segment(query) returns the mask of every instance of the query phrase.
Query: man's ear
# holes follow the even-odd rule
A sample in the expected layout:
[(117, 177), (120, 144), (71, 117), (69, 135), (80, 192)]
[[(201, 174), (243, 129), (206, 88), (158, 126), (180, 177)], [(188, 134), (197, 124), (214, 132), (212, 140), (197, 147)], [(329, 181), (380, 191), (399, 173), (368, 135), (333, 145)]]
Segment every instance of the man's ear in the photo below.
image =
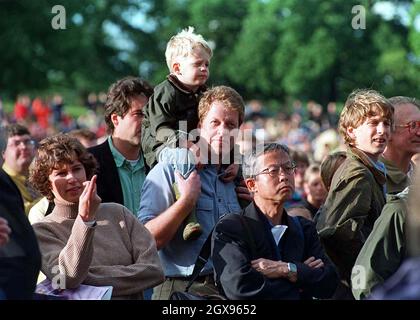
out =
[(255, 178), (247, 178), (246, 180), (245, 178), (245, 183), (247, 187), (250, 192), (254, 193), (258, 190), (257, 189), (255, 181)]
[(348, 136), (353, 140), (357, 139), (356, 138), (354, 131), (355, 128), (351, 126), (349, 126), (346, 130)]
[(180, 63), (178, 62), (174, 62), (172, 66), (172, 69), (175, 74), (180, 74)]
[(114, 126), (114, 128), (118, 126), (119, 121), (118, 116), (116, 113), (112, 113), (114, 114), (111, 114), (111, 120)]
[(310, 193), (309, 190), (310, 192), (309, 188), (309, 184), (306, 182), (303, 183), (303, 188), (306, 195), (308, 195)]

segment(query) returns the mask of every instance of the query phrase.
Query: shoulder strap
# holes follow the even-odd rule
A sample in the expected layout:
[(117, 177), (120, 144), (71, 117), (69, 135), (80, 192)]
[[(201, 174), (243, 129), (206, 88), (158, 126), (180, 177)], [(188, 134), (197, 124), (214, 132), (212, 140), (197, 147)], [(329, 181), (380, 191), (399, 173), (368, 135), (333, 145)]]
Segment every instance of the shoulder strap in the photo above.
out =
[[(207, 262), (211, 252), (211, 239), (214, 228), (213, 228), (210, 233), (202, 247), (198, 256), (195, 262), (194, 268), (192, 273), (188, 284), (185, 289), (185, 292), (188, 292), (190, 288), (199, 275), (201, 271)], [(246, 237), (249, 245), (250, 245), (253, 257), (257, 255), (257, 250), (256, 245), (249, 226), (244, 216), (240, 213), (239, 218), (241, 223), (245, 230)], [(303, 237), (303, 232), (302, 235)]]
[(189, 292), (188, 291), (192, 285), (199, 275), (201, 271), (207, 262), (210, 255), (211, 249), (211, 239), (214, 228), (213, 228), (209, 234), (205, 242), (202, 247), (198, 256), (195, 262), (194, 268), (192, 273), (190, 277), (190, 280), (188, 284), (185, 289), (185, 292)]

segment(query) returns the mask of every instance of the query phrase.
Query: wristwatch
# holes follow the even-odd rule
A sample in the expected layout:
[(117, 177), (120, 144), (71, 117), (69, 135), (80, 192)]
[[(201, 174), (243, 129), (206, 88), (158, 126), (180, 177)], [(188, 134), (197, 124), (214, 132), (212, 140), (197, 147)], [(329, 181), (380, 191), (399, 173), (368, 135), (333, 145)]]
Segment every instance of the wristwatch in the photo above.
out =
[(289, 263), (287, 264), (288, 270), (288, 279), (292, 282), (296, 282), (297, 280), (297, 266), (293, 263)]

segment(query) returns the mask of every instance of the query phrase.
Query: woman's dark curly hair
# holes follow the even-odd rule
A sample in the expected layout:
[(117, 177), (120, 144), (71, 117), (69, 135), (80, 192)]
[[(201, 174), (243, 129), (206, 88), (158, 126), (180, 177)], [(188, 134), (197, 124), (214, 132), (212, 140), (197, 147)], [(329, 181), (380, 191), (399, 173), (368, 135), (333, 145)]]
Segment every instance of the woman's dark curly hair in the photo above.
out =
[(37, 152), (37, 154), (30, 167), (29, 182), (44, 196), (46, 196), (49, 201), (53, 201), (54, 197), (49, 176), (54, 169), (59, 169), (62, 165), (69, 164), (76, 160), (81, 162), (86, 172), (86, 178), (89, 179), (95, 174), (97, 167), (97, 162), (93, 155), (89, 153), (83, 145), (76, 139), (67, 134), (60, 134), (43, 139), (40, 143)]

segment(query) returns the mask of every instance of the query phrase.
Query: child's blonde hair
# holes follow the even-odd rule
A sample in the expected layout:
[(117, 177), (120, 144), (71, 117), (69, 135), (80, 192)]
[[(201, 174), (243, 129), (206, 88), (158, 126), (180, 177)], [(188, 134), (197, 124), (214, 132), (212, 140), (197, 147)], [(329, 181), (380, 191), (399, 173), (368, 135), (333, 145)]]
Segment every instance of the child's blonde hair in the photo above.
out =
[(356, 128), (362, 124), (367, 118), (378, 116), (389, 121), (392, 128), (393, 124), (393, 115), (394, 109), (390, 102), (383, 96), (375, 90), (361, 89), (357, 89), (349, 95), (340, 116), (339, 125), (339, 130), (344, 139), (346, 144), (353, 145), (354, 141), (347, 133), (347, 128), (351, 127)]
[(181, 56), (186, 57), (196, 48), (200, 46), (202, 48), (209, 54), (209, 58), (213, 57), (212, 56), (212, 50), (206, 40), (200, 35), (194, 33), (194, 28), (190, 26), (188, 28), (183, 30), (176, 35), (171, 37), (167, 45), (165, 53), (166, 61), (168, 67), (171, 73), (172, 71), (172, 65), (175, 58)]

